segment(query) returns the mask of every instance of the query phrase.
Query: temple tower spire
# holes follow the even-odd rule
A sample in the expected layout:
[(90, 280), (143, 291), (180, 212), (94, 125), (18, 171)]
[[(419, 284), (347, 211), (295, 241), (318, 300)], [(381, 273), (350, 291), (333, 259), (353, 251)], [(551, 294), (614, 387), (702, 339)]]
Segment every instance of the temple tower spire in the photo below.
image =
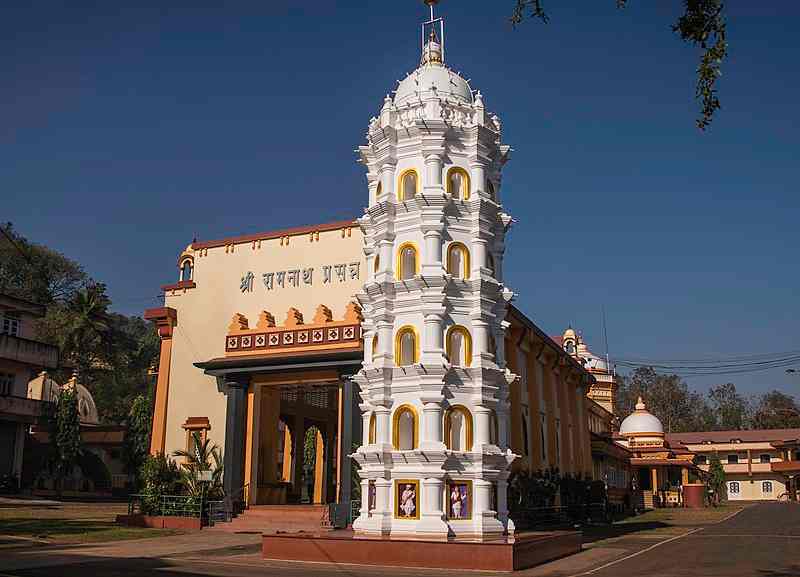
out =
[(435, 0), (429, 0), (430, 20), (423, 23), (421, 65), (400, 82), (393, 96), (387, 95), (377, 116), (370, 120), (366, 143), (359, 148), (362, 163), (367, 167), (369, 204), (359, 222), (364, 234), (368, 277), (358, 297), (363, 309), (364, 362), (355, 379), (360, 388), (364, 438), (355, 455), (362, 481), (362, 509), (353, 527), (357, 533), (389, 535), (416, 534), (442, 539), (454, 536), (490, 537), (514, 531), (506, 506), (508, 467), (515, 457), (509, 449), (509, 384), (517, 378), (505, 367), (505, 312), (514, 293), (503, 284), (504, 237), (512, 221), (500, 205), (502, 168), (510, 155), (509, 146), (502, 144), (500, 118), (486, 110), (482, 94), (471, 89), (468, 81), (445, 65), (443, 18), (434, 15)]

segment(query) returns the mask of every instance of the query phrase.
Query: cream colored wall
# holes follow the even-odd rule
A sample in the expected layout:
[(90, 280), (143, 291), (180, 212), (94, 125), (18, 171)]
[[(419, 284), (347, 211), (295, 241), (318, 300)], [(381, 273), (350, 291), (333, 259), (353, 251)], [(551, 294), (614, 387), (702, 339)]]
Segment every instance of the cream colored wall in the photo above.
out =
[[(726, 474), (726, 482), (730, 487), (730, 482), (734, 481), (739, 483), (740, 492), (735, 494), (728, 491), (728, 499), (733, 501), (740, 500), (744, 501), (755, 500), (774, 500), (786, 490), (785, 482), (782, 476), (778, 475), (754, 475), (752, 478), (746, 475)], [(771, 493), (766, 493), (762, 492), (762, 481), (770, 481), (773, 489)]]
[[(168, 292), (165, 305), (177, 309), (177, 325), (174, 329), (167, 417), (166, 452), (171, 453), (185, 445), (185, 432), (180, 425), (190, 416), (207, 416), (211, 425), (210, 440), (224, 448), (226, 402), (224, 394), (218, 392), (216, 379), (205, 375), (194, 363), (224, 356), (225, 339), (232, 316), (239, 312), (249, 319), (251, 327), (255, 327), (260, 311), (266, 310), (273, 314), (277, 325), (283, 324), (289, 307), (300, 309), (306, 323), (311, 323), (318, 305), (323, 303), (331, 309), (334, 320), (342, 319), (347, 305), (361, 286), (366, 276), (360, 228), (354, 227), (319, 233), (319, 239), (312, 242), (310, 233), (289, 237), (288, 244), (280, 239), (261, 240), (260, 246), (251, 242), (194, 251), (194, 279), (197, 288)], [(314, 268), (311, 285), (303, 283), (302, 276), (298, 287), (277, 287), (268, 292), (262, 281), (262, 273)], [(351, 280), (349, 272), (344, 283), (338, 280), (334, 270), (331, 284), (323, 284), (323, 266), (356, 263), (360, 265), (359, 278)], [(240, 280), (248, 272), (254, 273), (253, 292), (241, 292)]]

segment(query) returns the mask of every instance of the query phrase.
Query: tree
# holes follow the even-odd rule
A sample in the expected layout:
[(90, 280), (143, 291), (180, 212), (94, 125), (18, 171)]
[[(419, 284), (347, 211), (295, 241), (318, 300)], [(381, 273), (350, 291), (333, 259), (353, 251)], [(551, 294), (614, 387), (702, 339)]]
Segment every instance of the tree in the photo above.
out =
[(78, 263), (47, 247), (31, 243), (21, 235), (15, 232), (11, 223), (0, 225), (0, 292), (45, 305), (57, 302), (65, 302), (73, 297), (75, 293), (89, 284), (89, 277)]
[(59, 492), (64, 480), (72, 475), (74, 468), (78, 463), (81, 453), (80, 423), (78, 409), (77, 391), (70, 387), (64, 387), (59, 396), (55, 417), (55, 439), (52, 445), (55, 450), (53, 468)]
[(623, 418), (633, 411), (637, 400), (640, 396), (645, 400), (648, 410), (661, 420), (667, 433), (701, 430), (709, 430), (713, 419), (707, 404), (701, 396), (694, 392), (690, 392), (686, 383), (678, 376), (673, 374), (665, 375), (659, 374), (651, 367), (638, 367), (629, 375), (620, 375), (617, 390), (617, 404), (618, 416)]
[[(701, 102), (700, 113), (695, 125), (703, 131), (709, 126), (715, 113), (721, 106), (717, 95), (716, 82), (721, 75), (721, 65), (727, 54), (727, 33), (723, 0), (683, 0), (684, 12), (672, 26), (672, 31), (679, 35), (683, 41), (701, 49), (702, 53), (698, 67), (695, 90), (695, 98)], [(530, 18), (534, 18), (546, 23), (550, 21), (544, 8), (544, 0), (514, 0), (515, 4), (512, 12), (511, 21), (515, 26)], [(616, 7), (624, 8), (629, 0), (616, 0)]]
[(775, 390), (764, 394), (756, 400), (753, 412), (752, 424), (755, 429), (800, 428), (800, 408), (795, 398), (779, 391)]
[(739, 430), (747, 428), (748, 424), (748, 408), (746, 400), (738, 393), (733, 383), (728, 383), (711, 388), (708, 393), (710, 404), (716, 418), (714, 428), (718, 430)]
[(138, 488), (140, 484), (139, 472), (149, 453), (150, 443), (150, 436), (152, 419), (150, 398), (140, 394), (132, 403), (127, 422), (123, 448), (124, 459), (127, 472), (135, 476), (135, 484)]
[(714, 453), (710, 458), (709, 467), (709, 477), (707, 481), (707, 487), (710, 491), (711, 495), (712, 505), (717, 506), (727, 500), (727, 494), (724, 469), (720, 461), (718, 454)]

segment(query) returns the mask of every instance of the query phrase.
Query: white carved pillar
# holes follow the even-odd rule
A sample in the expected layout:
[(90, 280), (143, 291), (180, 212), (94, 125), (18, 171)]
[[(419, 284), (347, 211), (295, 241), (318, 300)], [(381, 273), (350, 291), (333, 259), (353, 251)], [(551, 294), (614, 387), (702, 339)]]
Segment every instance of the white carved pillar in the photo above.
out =
[(442, 315), (438, 314), (426, 314), (424, 318), (424, 326), (421, 361), (423, 363), (440, 363), (444, 354), (443, 339), (444, 330), (443, 325), (444, 320)]
[(396, 164), (388, 162), (381, 166), (379, 178), (380, 178), (381, 190), (381, 194), (376, 197), (377, 202), (383, 202), (394, 197), (395, 191), (394, 189), (395, 185), (395, 174)]
[(377, 327), (377, 331), (378, 343), (375, 358), (373, 362), (380, 365), (386, 364), (388, 360), (393, 358), (393, 327), (392, 323), (384, 321), (379, 321), (376, 323)]
[(391, 530), (392, 514), (392, 496), (391, 491), (392, 485), (392, 481), (384, 478), (375, 478), (376, 506), (372, 513), (372, 518), (374, 523), (374, 527), (382, 533), (387, 533)]
[(379, 262), (378, 271), (375, 278), (376, 282), (392, 281), (395, 273), (394, 268), (393, 242), (390, 240), (380, 240), (378, 248), (378, 254)]
[(472, 362), (474, 366), (482, 366), (487, 362), (493, 360), (489, 351), (489, 324), (482, 320), (472, 320), (472, 337), (473, 341)]
[[(372, 413), (370, 408), (364, 405), (359, 405), (362, 412), (362, 446), (366, 446), (370, 444), (369, 437), (369, 428)], [(377, 422), (377, 416), (376, 419)]]
[(419, 534), (439, 535), (446, 537), (448, 533), (448, 527), (444, 520), (443, 497), (443, 481), (438, 478), (426, 478), (422, 480), (422, 506), (420, 519), (415, 532)]
[(475, 429), (474, 446), (473, 450), (480, 451), (483, 446), (491, 444), (491, 417), (491, 410), (484, 406), (480, 405), (474, 407)]
[(470, 170), (471, 174), (470, 176), (472, 191), (481, 197), (486, 198), (490, 198), (486, 192), (486, 188), (485, 184), (486, 180), (485, 164), (478, 162), (470, 162)]
[(425, 157), (425, 173), (424, 188), (425, 192), (433, 192), (442, 191), (442, 183), (443, 177), (442, 173), (443, 169), (443, 160), (441, 155), (435, 154), (431, 154)]
[(423, 399), (423, 417), (422, 438), (420, 444), (421, 450), (444, 450), (443, 435), (442, 412), (441, 400)]
[(369, 480), (365, 478), (361, 480), (360, 487), (361, 485), (361, 505), (359, 515), (353, 522), (353, 529), (356, 531), (361, 531), (368, 530), (369, 519), (370, 515), (369, 510)]
[(487, 262), (488, 240), (480, 238), (474, 238), (472, 242), (470, 264), (471, 262), (471, 269), (470, 273), (472, 278), (479, 278), (481, 275), (481, 269), (488, 269)]
[(374, 410), (376, 417), (376, 443), (382, 445), (391, 446), (390, 410), (386, 407), (382, 406), (376, 406)]
[(429, 229), (424, 232), (425, 248), (422, 257), (422, 274), (428, 276), (442, 275), (443, 271), (442, 254), (443, 248), (443, 244), (441, 231), (437, 229)]
[(508, 484), (506, 479), (500, 479), (496, 482), (497, 502), (497, 518), (503, 526), (508, 535), (513, 535), (515, 529), (513, 521), (508, 516), (507, 496)]

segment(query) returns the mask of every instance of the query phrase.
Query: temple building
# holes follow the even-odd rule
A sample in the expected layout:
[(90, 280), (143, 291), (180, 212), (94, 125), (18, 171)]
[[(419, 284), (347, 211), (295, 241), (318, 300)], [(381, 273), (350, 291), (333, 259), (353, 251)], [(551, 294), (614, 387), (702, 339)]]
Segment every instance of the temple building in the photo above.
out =
[[(506, 236), (513, 220), (503, 209), (502, 173), (511, 151), (502, 141), (501, 120), (486, 107), (483, 95), (445, 64), (442, 20), (433, 18), (423, 26), (420, 63), (383, 102), (359, 150), (368, 186), (361, 193), (368, 206), (359, 219), (188, 244), (177, 259), (178, 282), (164, 286), (165, 304), (144, 314), (156, 324), (161, 341), (151, 452), (169, 454), (187, 447), (194, 432), (224, 448), (225, 493), (267, 513), (276, 505), (329, 505), (332, 517), (348, 510), (355, 491), (360, 493), (360, 512), (352, 526), (358, 535), (488, 538), (515, 532), (506, 501), (508, 477), (514, 471), (551, 469), (586, 478), (593, 472), (586, 393), (597, 383), (589, 370), (510, 303), (515, 294), (503, 282)], [(354, 461), (361, 484), (354, 488)]]

